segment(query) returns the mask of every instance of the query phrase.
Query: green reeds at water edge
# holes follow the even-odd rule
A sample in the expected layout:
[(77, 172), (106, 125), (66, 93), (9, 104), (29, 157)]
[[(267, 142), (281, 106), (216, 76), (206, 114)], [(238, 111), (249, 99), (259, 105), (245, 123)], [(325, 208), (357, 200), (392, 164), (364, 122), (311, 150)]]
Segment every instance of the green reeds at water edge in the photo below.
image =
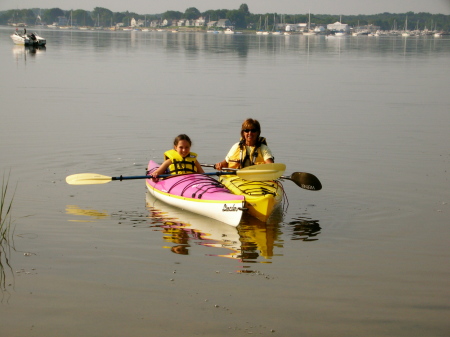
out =
[(11, 223), (12, 225), (11, 217), (11, 213), (12, 203), (14, 198), (14, 194), (8, 203), (7, 199), (7, 195), (9, 183), (7, 178), (5, 181), (5, 177), (3, 177), (1, 193), (0, 204), (0, 244), (3, 244), (3, 242), (9, 241), (11, 232)]
[(5, 290), (6, 276), (5, 267), (9, 269), (12, 273), (12, 269), (10, 263), (10, 256), (11, 248), (14, 247), (13, 242), (13, 229), (11, 217), (11, 213), (12, 205), (14, 197), (14, 192), (13, 195), (8, 202), (7, 195), (9, 183), (9, 176), (6, 180), (4, 175), (3, 177), (0, 201), (0, 291)]

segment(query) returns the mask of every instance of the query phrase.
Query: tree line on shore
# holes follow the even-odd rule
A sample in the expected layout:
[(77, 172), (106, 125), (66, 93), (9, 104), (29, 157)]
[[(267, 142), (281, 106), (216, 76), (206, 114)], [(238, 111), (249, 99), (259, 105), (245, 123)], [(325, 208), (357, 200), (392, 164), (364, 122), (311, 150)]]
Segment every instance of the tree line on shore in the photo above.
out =
[[(220, 19), (229, 19), (237, 29), (257, 29), (259, 22), (267, 17), (268, 23), (271, 27), (275, 23), (308, 23), (309, 13), (299, 14), (284, 14), (274, 13), (254, 14), (250, 12), (247, 4), (243, 4), (237, 9), (230, 10), (226, 9), (210, 10), (201, 13), (196, 7), (189, 7), (183, 12), (170, 10), (160, 14), (140, 14), (132, 12), (113, 12), (108, 9), (96, 6), (92, 12), (80, 9), (74, 10), (63, 10), (59, 8), (43, 9), (38, 8), (26, 9), (13, 9), (0, 12), (0, 25), (9, 25), (22, 22), (27, 25), (46, 24), (58, 23), (58, 18), (63, 16), (80, 26), (110, 26), (120, 23), (126, 26), (130, 25), (131, 19), (142, 20), (147, 23), (156, 20), (162, 20), (166, 19), (173, 20), (186, 19), (193, 20), (202, 17), (207, 21), (216, 21)], [(436, 29), (442, 31), (450, 31), (450, 15), (408, 12), (402, 13), (385, 13), (366, 15), (348, 15), (310, 14), (311, 23), (318, 25), (325, 25), (339, 21), (353, 27), (365, 25), (379, 26), (383, 30), (389, 30), (394, 28), (403, 29), (407, 18), (409, 27), (416, 29)]]

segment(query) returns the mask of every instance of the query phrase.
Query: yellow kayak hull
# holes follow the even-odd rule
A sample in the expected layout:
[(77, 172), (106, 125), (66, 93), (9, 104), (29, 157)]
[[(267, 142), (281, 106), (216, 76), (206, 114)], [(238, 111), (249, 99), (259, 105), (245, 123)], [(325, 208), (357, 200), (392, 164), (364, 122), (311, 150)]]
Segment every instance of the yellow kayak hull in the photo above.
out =
[(248, 181), (233, 175), (224, 175), (219, 177), (219, 181), (234, 194), (239, 195), (243, 195), (245, 198), (245, 207), (250, 215), (264, 222), (266, 222), (277, 207), (281, 205), (283, 199), (284, 191), (282, 184), (278, 181)]

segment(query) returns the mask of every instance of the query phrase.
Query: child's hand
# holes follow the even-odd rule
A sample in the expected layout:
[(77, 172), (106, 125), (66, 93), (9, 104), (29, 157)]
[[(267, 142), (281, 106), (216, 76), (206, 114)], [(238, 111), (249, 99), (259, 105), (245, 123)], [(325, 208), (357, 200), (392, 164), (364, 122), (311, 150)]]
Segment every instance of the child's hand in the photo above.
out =
[(159, 177), (158, 179), (159, 174), (158, 170), (154, 171), (154, 172), (147, 174), (152, 177), (151, 179), (155, 182), (159, 181)]

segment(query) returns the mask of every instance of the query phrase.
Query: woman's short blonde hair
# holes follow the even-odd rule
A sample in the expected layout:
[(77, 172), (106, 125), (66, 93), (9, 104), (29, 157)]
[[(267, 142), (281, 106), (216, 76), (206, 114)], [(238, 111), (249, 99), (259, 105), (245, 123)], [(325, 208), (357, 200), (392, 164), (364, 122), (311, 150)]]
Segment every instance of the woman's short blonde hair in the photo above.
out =
[(244, 131), (242, 130), (249, 129), (256, 129), (258, 133), (258, 137), (259, 137), (261, 133), (261, 129), (259, 121), (255, 119), (247, 118), (243, 123), (241, 129), (241, 137), (245, 136), (244, 135)]

